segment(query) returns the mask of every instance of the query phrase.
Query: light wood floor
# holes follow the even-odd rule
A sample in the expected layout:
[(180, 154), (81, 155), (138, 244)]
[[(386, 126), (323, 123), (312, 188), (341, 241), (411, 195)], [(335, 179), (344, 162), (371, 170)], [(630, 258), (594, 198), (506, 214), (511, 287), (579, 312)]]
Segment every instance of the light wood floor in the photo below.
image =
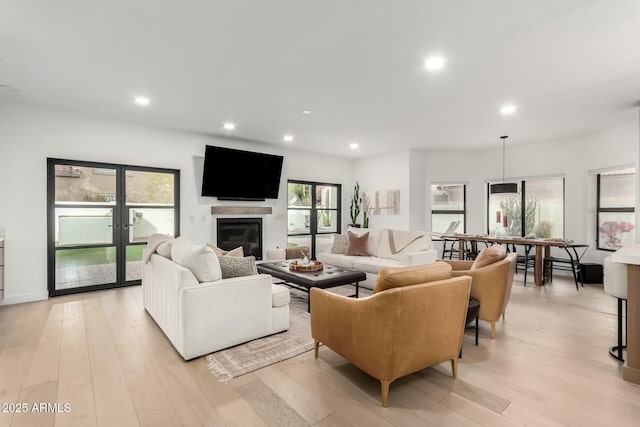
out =
[[(581, 426), (638, 426), (640, 422), (640, 387), (621, 380), (620, 365), (606, 353), (616, 338), (615, 299), (603, 293), (601, 285), (587, 285), (577, 293), (572, 281), (559, 279), (540, 289), (515, 282), (505, 322), (498, 322), (496, 340), (489, 339), (489, 325), (481, 322), (480, 346), (473, 346), (473, 331), (467, 331), (457, 380), (451, 379), (449, 361), (393, 382), (387, 408), (380, 407), (378, 383), (323, 346), (317, 361), (311, 352), (238, 378), (225, 385), (209, 374), (204, 357), (185, 364), (142, 307), (139, 287), (61, 297), (40, 302), (0, 307), (0, 403), (26, 403), (31, 412), (33, 403), (60, 403), (59, 412), (0, 413), (0, 427), (51, 425), (103, 426), (288, 425), (338, 426), (509, 425), (542, 426), (572, 425)], [(64, 412), (63, 403), (71, 403), (71, 412)]]

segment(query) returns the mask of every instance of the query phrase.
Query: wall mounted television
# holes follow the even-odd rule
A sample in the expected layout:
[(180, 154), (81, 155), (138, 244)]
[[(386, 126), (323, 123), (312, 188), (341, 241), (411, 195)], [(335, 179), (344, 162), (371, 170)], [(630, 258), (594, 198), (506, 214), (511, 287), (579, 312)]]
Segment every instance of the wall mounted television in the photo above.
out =
[(283, 161), (283, 156), (260, 153), (206, 145), (202, 189), (202, 196), (214, 196), (224, 200), (254, 200), (277, 199), (278, 195)]

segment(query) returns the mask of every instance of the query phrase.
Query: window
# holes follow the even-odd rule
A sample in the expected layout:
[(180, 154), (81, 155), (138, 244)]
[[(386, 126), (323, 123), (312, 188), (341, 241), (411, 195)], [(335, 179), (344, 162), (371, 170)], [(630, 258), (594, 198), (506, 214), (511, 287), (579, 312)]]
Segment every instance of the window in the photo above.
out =
[(337, 184), (330, 184), (301, 181), (288, 181), (288, 247), (303, 246), (310, 246), (311, 254), (314, 259), (316, 252), (322, 251), (325, 246), (332, 244), (333, 234), (340, 233), (341, 227), (341, 186)]
[(614, 251), (626, 244), (634, 242), (635, 215), (634, 211), (635, 201), (635, 168), (629, 168), (602, 173), (597, 175), (597, 249)]
[(466, 228), (466, 218), (465, 220), (466, 208), (465, 204), (466, 198), (466, 186), (463, 184), (431, 184), (431, 199), (432, 215), (431, 226), (433, 233), (445, 233), (464, 232)]
[(488, 219), (487, 230), (490, 235), (513, 236), (523, 236), (539, 238), (564, 238), (564, 178), (525, 179), (518, 183), (518, 194), (488, 194)]

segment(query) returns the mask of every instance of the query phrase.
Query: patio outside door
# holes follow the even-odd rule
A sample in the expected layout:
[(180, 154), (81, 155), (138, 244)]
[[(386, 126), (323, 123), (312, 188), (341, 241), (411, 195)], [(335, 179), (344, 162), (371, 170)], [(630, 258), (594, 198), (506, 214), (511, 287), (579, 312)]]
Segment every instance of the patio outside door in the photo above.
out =
[(140, 283), (142, 270), (142, 253), (149, 235), (159, 233), (175, 236), (179, 231), (179, 171), (173, 170), (57, 159), (48, 159), (48, 279), (50, 296), (130, 285)]

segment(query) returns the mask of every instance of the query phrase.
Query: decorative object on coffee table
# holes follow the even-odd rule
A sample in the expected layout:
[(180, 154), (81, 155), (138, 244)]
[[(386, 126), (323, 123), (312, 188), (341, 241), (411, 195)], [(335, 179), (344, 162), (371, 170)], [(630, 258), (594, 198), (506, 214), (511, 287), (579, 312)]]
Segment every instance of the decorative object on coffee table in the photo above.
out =
[(301, 264), (296, 261), (294, 261), (289, 264), (289, 270), (293, 271), (302, 272), (312, 272), (322, 270), (324, 267), (323, 263), (319, 261), (311, 261), (306, 264)]

